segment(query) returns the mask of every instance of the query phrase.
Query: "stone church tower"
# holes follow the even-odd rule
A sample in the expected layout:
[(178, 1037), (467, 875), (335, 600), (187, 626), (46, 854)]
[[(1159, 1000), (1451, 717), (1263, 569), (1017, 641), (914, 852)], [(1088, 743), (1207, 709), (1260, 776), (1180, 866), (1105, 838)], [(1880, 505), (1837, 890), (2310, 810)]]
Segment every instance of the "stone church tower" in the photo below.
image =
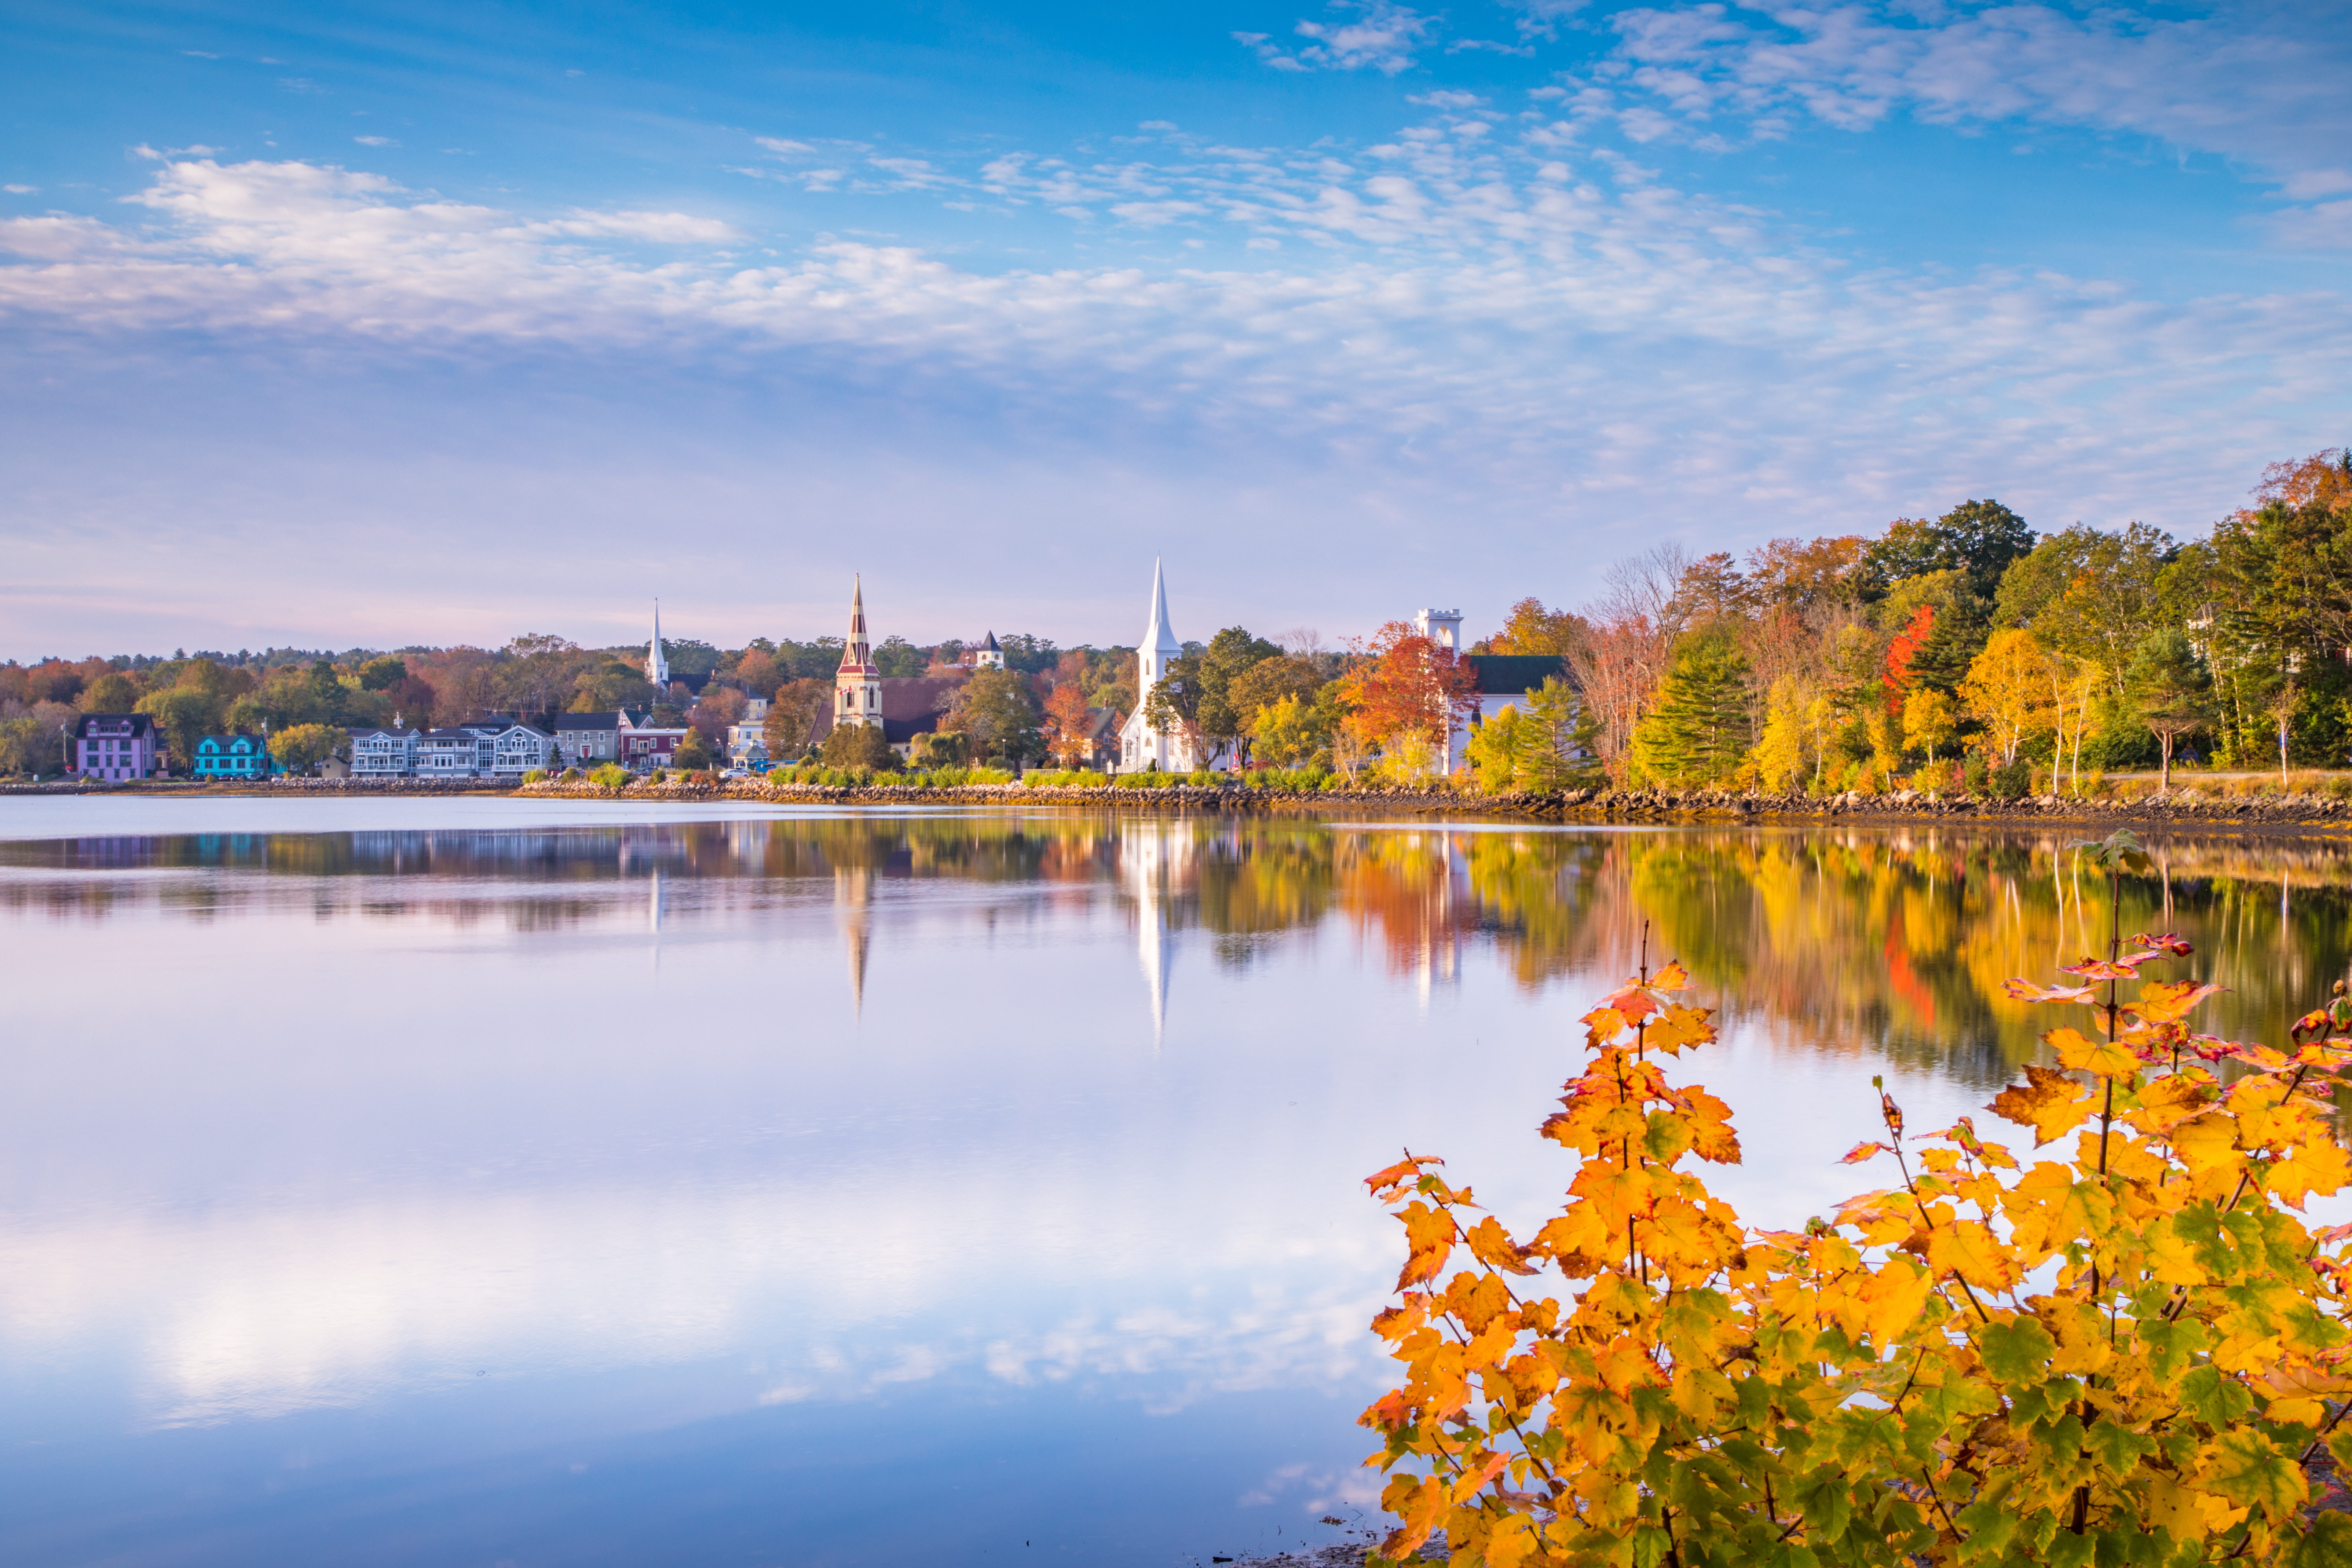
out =
[(855, 581), (847, 643), (836, 676), (836, 694), (833, 717), (835, 728), (852, 725), (882, 725), (883, 720), (879, 670), (872, 662), (867, 628), (862, 605), (862, 576)]

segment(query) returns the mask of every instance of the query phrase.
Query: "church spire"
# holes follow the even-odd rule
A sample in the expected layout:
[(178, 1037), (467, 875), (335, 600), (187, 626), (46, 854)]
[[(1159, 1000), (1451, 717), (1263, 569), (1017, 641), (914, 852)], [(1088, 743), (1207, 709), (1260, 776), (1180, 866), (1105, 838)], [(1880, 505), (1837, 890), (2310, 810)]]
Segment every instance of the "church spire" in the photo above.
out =
[(848, 636), (844, 657), (840, 668), (843, 671), (865, 671), (870, 664), (870, 647), (866, 623), (862, 603), (862, 574), (855, 578)]
[(1159, 558), (1155, 558), (1153, 592), (1150, 620), (1142, 643), (1142, 647), (1162, 655), (1181, 657), (1181, 646), (1170, 627), (1162, 563)]
[(670, 676), (659, 627), (657, 597), (654, 603), (652, 635), (645, 668), (646, 679), (658, 689), (666, 689), (669, 684)]
[(868, 632), (862, 600), (862, 576), (855, 582), (848, 635), (843, 658), (836, 673), (834, 726), (883, 724), (880, 670), (872, 664)]

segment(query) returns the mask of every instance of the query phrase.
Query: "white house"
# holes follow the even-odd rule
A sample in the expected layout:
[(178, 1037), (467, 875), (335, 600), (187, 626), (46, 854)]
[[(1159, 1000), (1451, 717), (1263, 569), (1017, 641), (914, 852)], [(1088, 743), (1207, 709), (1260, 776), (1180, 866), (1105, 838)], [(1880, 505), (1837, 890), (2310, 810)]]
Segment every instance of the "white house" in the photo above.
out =
[(1170, 627), (1162, 565), (1156, 560), (1149, 623), (1138, 649), (1137, 705), (1121, 730), (1118, 767), (1120, 772), (1149, 771), (1156, 765), (1161, 772), (1192, 772), (1200, 763), (1191, 742), (1180, 733), (1163, 732), (1151, 725), (1146, 713), (1150, 692), (1168, 676), (1170, 665), (1182, 655), (1181, 646)]
[(768, 698), (749, 697), (743, 717), (729, 728), (727, 748), (729, 761), (734, 765), (748, 768), (763, 767), (768, 761), (763, 726), (772, 702)]
[(351, 730), (351, 776), (364, 778), (406, 777), (415, 773), (421, 733), (414, 728), (381, 727)]
[(1457, 714), (1448, 734), (1444, 770), (1449, 774), (1463, 765), (1467, 742), (1472, 731), (1508, 705), (1526, 712), (1529, 693), (1554, 677), (1574, 686), (1574, 678), (1563, 659), (1549, 656), (1510, 656), (1462, 653), (1461, 635), (1462, 615), (1458, 610), (1423, 609), (1416, 612), (1412, 620), (1418, 633), (1455, 656), (1475, 677), (1476, 709), (1465, 717)]
[(497, 714), (484, 720), (431, 730), (415, 740), (415, 776), (432, 778), (495, 777), (519, 778), (529, 771), (549, 769), (556, 758), (556, 738), (545, 730)]

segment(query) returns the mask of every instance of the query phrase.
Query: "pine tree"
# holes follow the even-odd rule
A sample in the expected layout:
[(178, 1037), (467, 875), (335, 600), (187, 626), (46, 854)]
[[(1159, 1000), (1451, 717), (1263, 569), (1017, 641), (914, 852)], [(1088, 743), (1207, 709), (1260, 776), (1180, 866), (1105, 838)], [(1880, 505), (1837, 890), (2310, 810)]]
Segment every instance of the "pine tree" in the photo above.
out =
[(1691, 639), (1679, 648), (1649, 713), (1637, 724), (1630, 749), (1634, 776), (1638, 780), (1681, 785), (1706, 784), (1727, 779), (1736, 773), (1751, 742), (1746, 662), (1727, 637), (1705, 635)]

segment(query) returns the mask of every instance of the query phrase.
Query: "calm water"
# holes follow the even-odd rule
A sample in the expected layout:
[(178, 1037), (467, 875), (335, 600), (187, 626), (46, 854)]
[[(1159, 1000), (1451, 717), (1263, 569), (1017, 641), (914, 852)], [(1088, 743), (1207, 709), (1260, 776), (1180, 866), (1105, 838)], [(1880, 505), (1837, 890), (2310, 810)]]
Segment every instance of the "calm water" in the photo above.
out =
[[(1977, 1110), (2051, 1023), (1997, 999), (2000, 981), (2075, 959), (2100, 939), (2099, 891), (2051, 835), (1539, 830), (1517, 826), (1182, 822), (1045, 814), (654, 813), (566, 803), (0, 801), (0, 949), (11, 955), (0, 1150), (0, 1564), (1171, 1564), (1331, 1539), (1370, 1519), (1377, 1489), (1353, 1416), (1383, 1384), (1366, 1331), (1402, 1254), (1359, 1179), (1410, 1147), (1444, 1153), (1507, 1218), (1527, 1223), (1568, 1180), (1567, 1157), (1531, 1132), (1571, 1064), (1572, 1019), (1629, 966), (1643, 927), (1727, 1008), (1727, 1043), (1690, 1069), (1736, 1106), (1748, 1162), (1716, 1183), (1756, 1223), (1792, 1224), (1869, 1181), (1832, 1160), (1874, 1128), (1869, 1076), (1885, 1071), (1920, 1127)], [(2125, 929), (2179, 928), (2230, 992), (2207, 1026), (2272, 1036), (2351, 961), (2352, 856), (2336, 845), (2175, 840), (2128, 893)]]

